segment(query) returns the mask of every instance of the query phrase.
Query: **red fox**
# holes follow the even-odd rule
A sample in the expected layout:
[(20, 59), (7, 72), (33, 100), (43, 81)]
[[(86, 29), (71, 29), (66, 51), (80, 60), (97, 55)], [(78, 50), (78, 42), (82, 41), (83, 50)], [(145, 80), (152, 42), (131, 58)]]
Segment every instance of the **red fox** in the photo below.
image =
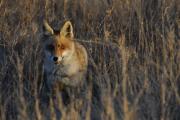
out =
[(74, 40), (73, 28), (71, 22), (69, 21), (65, 22), (65, 23), (59, 32), (52, 29), (49, 24), (45, 21), (44, 22), (44, 32), (43, 49), (44, 57), (45, 57), (43, 62), (45, 74), (47, 76), (47, 80), (48, 86), (60, 86), (64, 85), (67, 86), (73, 86), (75, 87), (81, 84), (85, 78), (86, 70), (87, 72), (88, 59), (87, 52), (84, 46)]

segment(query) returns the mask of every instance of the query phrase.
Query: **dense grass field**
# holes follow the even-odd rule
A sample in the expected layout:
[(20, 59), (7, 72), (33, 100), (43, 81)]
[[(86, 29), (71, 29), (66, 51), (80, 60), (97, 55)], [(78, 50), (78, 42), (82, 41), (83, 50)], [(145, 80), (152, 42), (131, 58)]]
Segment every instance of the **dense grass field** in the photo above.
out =
[[(0, 120), (57, 120), (61, 118), (63, 120), (180, 120), (180, 0), (28, 0), (24, 1), (20, 0), (0, 0)], [(46, 87), (42, 63), (43, 59), (42, 52), (42, 26), (45, 18), (54, 29), (60, 29), (66, 20), (70, 20), (74, 28), (75, 40), (84, 45), (87, 50), (89, 59), (89, 63), (87, 76), (83, 86), (76, 88), (68, 88), (67, 93), (59, 92), (55, 97), (51, 97), (51, 93)]]

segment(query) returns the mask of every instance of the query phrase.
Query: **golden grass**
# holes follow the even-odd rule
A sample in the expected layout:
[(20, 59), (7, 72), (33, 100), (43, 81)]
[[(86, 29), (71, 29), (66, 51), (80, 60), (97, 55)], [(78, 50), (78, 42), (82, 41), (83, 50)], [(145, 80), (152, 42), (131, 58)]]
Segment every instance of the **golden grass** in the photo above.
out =
[[(54, 120), (58, 119), (67, 120), (147, 120), (180, 120), (180, 114), (180, 41), (180, 2), (176, 0), (101, 0), (72, 0), (74, 1), (66, 0), (62, 1), (54, 0), (28, 0), (24, 2), (19, 0), (9, 1), (1, 0), (0, 3), (0, 99), (0, 119), (5, 120), (35, 120), (33, 119), (42, 120)], [(45, 18), (55, 29), (59, 29), (65, 20), (71, 20), (73, 24), (75, 33), (76, 40), (82, 43), (87, 49), (89, 57), (89, 65), (87, 77), (85, 84), (81, 88), (73, 90), (67, 89), (70, 98), (66, 98), (63, 92), (58, 92), (55, 98), (50, 96), (50, 92), (44, 83), (44, 78), (42, 62), (41, 49), (42, 24)], [(63, 103), (65, 98), (71, 100), (67, 105)]]

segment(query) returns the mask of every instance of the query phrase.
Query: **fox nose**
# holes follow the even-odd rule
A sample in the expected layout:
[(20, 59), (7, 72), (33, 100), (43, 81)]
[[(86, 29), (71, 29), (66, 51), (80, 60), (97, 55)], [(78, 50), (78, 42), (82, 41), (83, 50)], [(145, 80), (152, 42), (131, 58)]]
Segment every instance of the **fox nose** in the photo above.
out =
[(57, 62), (58, 58), (59, 57), (53, 57), (53, 61), (56, 62)]

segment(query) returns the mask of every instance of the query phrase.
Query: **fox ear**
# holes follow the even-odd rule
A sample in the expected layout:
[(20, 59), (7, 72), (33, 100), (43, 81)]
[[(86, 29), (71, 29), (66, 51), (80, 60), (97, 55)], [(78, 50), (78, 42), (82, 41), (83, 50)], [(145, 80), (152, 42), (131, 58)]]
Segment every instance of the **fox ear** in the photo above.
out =
[(60, 32), (60, 34), (68, 38), (73, 38), (74, 37), (72, 24), (71, 23), (70, 21), (67, 21), (62, 28)]
[(53, 35), (54, 33), (54, 31), (50, 26), (46, 20), (44, 20), (43, 23), (43, 31), (45, 35)]

